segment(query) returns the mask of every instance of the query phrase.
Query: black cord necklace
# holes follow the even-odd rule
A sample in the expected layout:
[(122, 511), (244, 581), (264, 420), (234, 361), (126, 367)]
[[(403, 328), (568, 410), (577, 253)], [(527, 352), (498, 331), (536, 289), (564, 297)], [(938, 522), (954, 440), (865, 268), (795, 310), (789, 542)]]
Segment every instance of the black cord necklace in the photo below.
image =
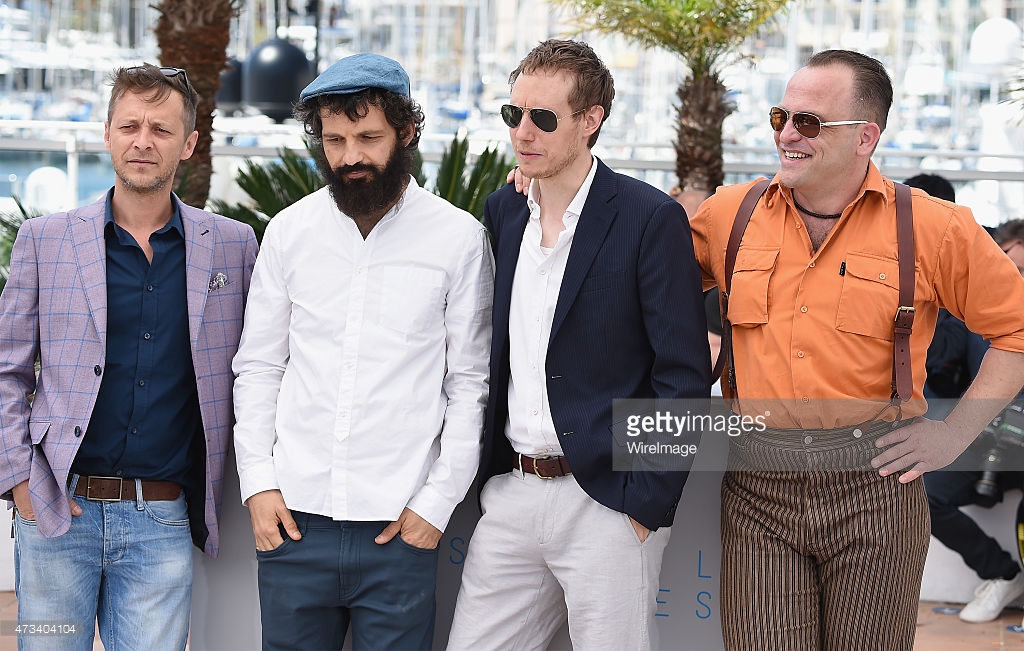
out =
[(794, 204), (798, 210), (810, 216), (822, 219), (827, 219), (832, 220), (837, 219), (842, 216), (842, 212), (833, 214), (822, 214), (811, 211), (807, 209), (798, 203), (794, 194), (793, 199)]

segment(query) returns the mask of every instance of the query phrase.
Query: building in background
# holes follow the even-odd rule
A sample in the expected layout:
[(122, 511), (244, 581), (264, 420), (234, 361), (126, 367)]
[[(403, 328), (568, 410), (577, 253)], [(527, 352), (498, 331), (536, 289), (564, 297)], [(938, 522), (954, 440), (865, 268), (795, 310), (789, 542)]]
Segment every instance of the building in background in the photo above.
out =
[[(725, 74), (738, 110), (725, 122), (726, 163), (739, 162), (772, 170), (776, 158), (766, 110), (782, 96), (785, 82), (812, 52), (831, 47), (854, 48), (883, 60), (894, 80), (897, 96), (876, 160), (883, 167), (1020, 173), (1024, 159), (1011, 156), (1024, 149), (1019, 106), (996, 103), (1009, 97), (1010, 80), (1023, 74), (1014, 66), (979, 63), (978, 42), (992, 51), (1000, 48), (998, 29), (972, 44), (972, 37), (994, 20), (1017, 28), (1015, 65), (1020, 59), (1020, 26), (1024, 20), (1024, 0), (797, 0), (744, 48), (751, 58), (738, 61)], [(287, 39), (302, 49), (311, 65), (322, 68), (348, 54), (369, 49), (397, 59), (408, 71), (428, 117), (427, 132), (447, 134), (462, 130), (478, 142), (506, 140), (498, 109), (508, 95), (507, 72), (540, 40), (572, 33), (572, 18), (550, 8), (546, 0), (248, 0), (235, 21), (228, 55), (243, 63), (256, 46), (273, 37)], [(103, 78), (115, 65), (157, 58), (151, 28), (157, 17), (148, 0), (0, 0), (0, 118), (102, 120), (105, 102)], [(616, 107), (604, 129), (600, 156), (626, 160), (671, 161), (674, 129), (674, 90), (683, 71), (677, 57), (663, 51), (642, 51), (619, 38), (583, 34), (605, 59), (617, 81)], [(975, 199), (988, 205), (977, 210), (985, 223), (1003, 220), (1009, 207), (1024, 205), (1024, 183), (962, 186), (958, 190), (970, 206)], [(674, 184), (670, 169), (647, 171), (645, 180), (667, 188)], [(1003, 158), (986, 161), (936, 151), (987, 152)], [(742, 172), (727, 177), (727, 183), (741, 179)], [(439, 150), (448, 139), (439, 138), (434, 146)]]

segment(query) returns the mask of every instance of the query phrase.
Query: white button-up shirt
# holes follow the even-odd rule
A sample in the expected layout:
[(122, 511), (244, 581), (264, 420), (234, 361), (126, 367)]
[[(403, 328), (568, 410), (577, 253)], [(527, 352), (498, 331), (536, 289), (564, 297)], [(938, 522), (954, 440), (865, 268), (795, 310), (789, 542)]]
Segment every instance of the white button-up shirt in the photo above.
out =
[(354, 221), (340, 211), (325, 187), (279, 213), (267, 226), (250, 287), (241, 342), (234, 363), (235, 447), (243, 501), (263, 490), (280, 489), (289, 508), (346, 521), (395, 521), (406, 506), (442, 531), (476, 475), (487, 389), (493, 283), (493, 259), (486, 230), (473, 217), (411, 182), (399, 202), (363, 239)]
[(531, 456), (561, 456), (562, 452), (552, 419), (548, 397), (545, 371), (546, 357), (557, 299), (576, 228), (597, 170), (596, 156), (588, 175), (567, 208), (562, 219), (565, 229), (559, 233), (556, 243), (549, 249), (542, 246), (541, 210), (537, 195), (539, 183), (532, 183), (528, 195), (529, 218), (523, 236), (512, 286), (509, 321), (510, 373), (508, 392), (509, 419), (505, 430), (515, 452)]

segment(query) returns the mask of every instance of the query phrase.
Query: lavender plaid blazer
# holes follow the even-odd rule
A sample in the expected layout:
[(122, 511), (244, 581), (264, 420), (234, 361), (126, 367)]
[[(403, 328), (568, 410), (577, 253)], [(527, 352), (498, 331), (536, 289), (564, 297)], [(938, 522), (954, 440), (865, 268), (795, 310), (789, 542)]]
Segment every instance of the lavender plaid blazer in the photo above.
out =
[[(26, 221), (20, 229), (12, 253), (10, 277), (0, 299), (0, 438), (4, 447), (0, 463), (0, 494), (10, 499), (12, 487), (27, 479), (40, 533), (51, 538), (69, 530), (71, 519), (67, 494), (68, 474), (94, 407), (105, 362), (107, 312), (105, 240), (103, 232), (106, 198), (88, 206)], [(186, 240), (187, 290), (190, 341), (206, 442), (205, 513), (202, 517), (196, 503), (190, 504), (190, 511), (205, 519), (207, 532), (197, 532), (199, 518), (194, 517), (193, 538), (213, 558), (219, 550), (218, 517), (223, 489), (223, 470), (233, 424), (231, 362), (240, 339), (245, 300), (257, 251), (255, 235), (248, 225), (187, 206), (174, 197), (179, 206)], [(38, 354), (41, 370), (37, 383), (34, 365)]]

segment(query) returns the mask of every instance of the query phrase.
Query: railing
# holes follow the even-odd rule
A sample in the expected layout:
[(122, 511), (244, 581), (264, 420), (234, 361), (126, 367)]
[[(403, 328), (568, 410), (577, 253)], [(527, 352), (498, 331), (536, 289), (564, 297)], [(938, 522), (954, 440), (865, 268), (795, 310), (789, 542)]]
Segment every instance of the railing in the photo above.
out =
[[(928, 149), (881, 149), (875, 152), (874, 159), (884, 174), (895, 179), (902, 179), (927, 171), (938, 173), (955, 183), (993, 181), (1011, 189), (1010, 194), (1024, 196), (1024, 154), (993, 154), (981, 152)], [(102, 154), (106, 151), (103, 139), (103, 125), (99, 123), (0, 120), (0, 152), (48, 152), (65, 154), (69, 194), (78, 197), (80, 158), (83, 154)], [(214, 156), (276, 158), (282, 146), (302, 150), (302, 133), (298, 125), (236, 123), (218, 119), (212, 151)], [(670, 143), (599, 143), (595, 151), (611, 168), (629, 172), (667, 190), (674, 181), (674, 151)], [(772, 176), (778, 167), (775, 147), (747, 147), (724, 145), (726, 182), (735, 182), (762, 175)], [(426, 164), (437, 164), (452, 134), (423, 134), (421, 151)], [(498, 141), (491, 137), (469, 136), (474, 152)], [(254, 138), (277, 144), (248, 146), (229, 143), (233, 140)], [(1024, 210), (1024, 203), (1015, 200), (1013, 206), (1000, 206), (1001, 210), (1016, 212)], [(0, 181), (6, 176), (0, 169)], [(1007, 194), (997, 190), (995, 195)]]

